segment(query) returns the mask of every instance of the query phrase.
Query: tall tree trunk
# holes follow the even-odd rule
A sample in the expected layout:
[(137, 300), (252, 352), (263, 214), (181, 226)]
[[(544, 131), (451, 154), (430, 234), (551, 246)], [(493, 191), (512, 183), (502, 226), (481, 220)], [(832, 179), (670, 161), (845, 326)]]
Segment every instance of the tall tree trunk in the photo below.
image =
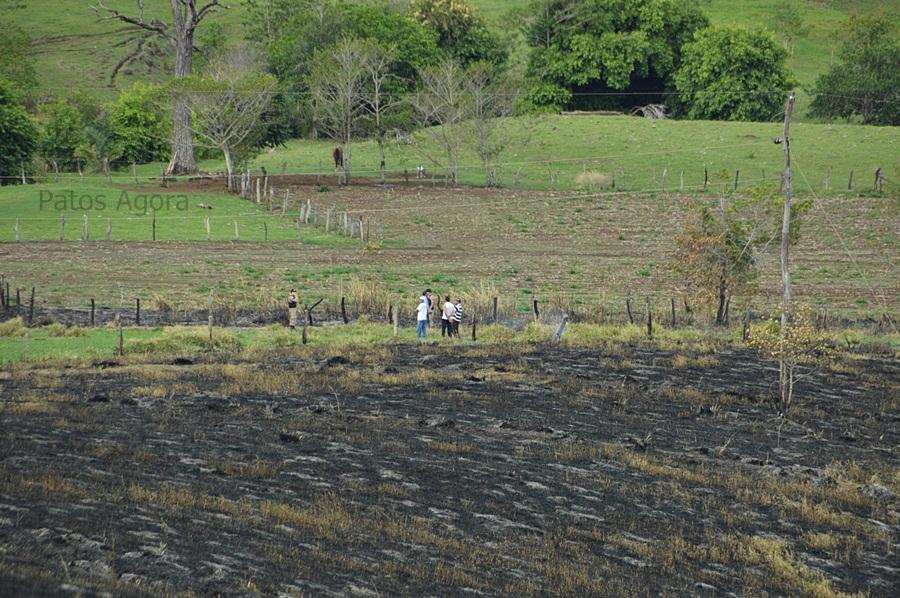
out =
[(381, 183), (384, 184), (386, 179), (385, 172), (385, 151), (384, 147), (385, 143), (383, 135), (378, 137), (379, 159), (379, 169), (380, 173)]
[(230, 148), (226, 146), (223, 148), (223, 152), (226, 165), (227, 186), (228, 192), (233, 192), (237, 191), (237, 186), (235, 180), (234, 167), (232, 154)]
[(344, 143), (343, 158), (343, 172), (344, 184), (350, 186), (352, 150), (350, 139), (346, 139)]
[(725, 308), (727, 296), (726, 289), (726, 280), (724, 275), (720, 277), (718, 293), (718, 306), (716, 318), (716, 324), (720, 325), (724, 324), (725, 312)]
[[(192, 121), (190, 101), (188, 97), (177, 93), (173, 99), (173, 138), (172, 155), (168, 167), (167, 174), (174, 175), (197, 172), (197, 167), (194, 152), (192, 133)], [(175, 33), (176, 58), (175, 73), (175, 78), (183, 78), (191, 75), (192, 71), (193, 36), (196, 24), (191, 22), (191, 17), (184, 13), (185, 9), (180, 0), (171, 0)]]

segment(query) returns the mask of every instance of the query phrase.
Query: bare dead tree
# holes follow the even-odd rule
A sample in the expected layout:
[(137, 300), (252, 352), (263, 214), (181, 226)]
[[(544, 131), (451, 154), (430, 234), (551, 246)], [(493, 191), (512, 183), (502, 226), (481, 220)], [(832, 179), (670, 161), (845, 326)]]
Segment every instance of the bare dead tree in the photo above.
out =
[(237, 192), (237, 182), (235, 172), (235, 162), (246, 163), (252, 150), (257, 146), (262, 131), (261, 116), (270, 104), (277, 82), (273, 76), (259, 73), (259, 68), (252, 60), (246, 61), (237, 53), (233, 53), (230, 60), (225, 58), (210, 65), (208, 76), (185, 78), (186, 95), (189, 99), (197, 137), (206, 145), (222, 150), (226, 164), (228, 191)]
[(393, 48), (384, 48), (372, 42), (366, 42), (369, 49), (369, 59), (363, 63), (368, 91), (368, 99), (365, 105), (379, 151), (379, 170), (382, 183), (385, 183), (385, 148), (388, 131), (387, 120), (401, 102), (387, 93), (386, 86), (393, 76), (390, 71), (390, 66), (394, 58)]
[[(158, 36), (171, 43), (175, 50), (175, 71), (174, 75), (176, 79), (187, 77), (192, 74), (195, 31), (200, 22), (211, 13), (220, 8), (229, 8), (216, 0), (211, 0), (199, 7), (196, 0), (171, 0), (172, 22), (167, 23), (157, 19), (144, 19), (144, 0), (136, 0), (138, 14), (134, 17), (107, 6), (103, 0), (96, 0), (92, 8), (102, 21), (117, 21), (127, 24), (135, 37)], [(197, 168), (194, 153), (190, 101), (186, 94), (176, 92), (173, 98), (173, 133), (172, 154), (166, 174), (171, 175), (195, 172)], [(117, 64), (116, 71), (124, 66), (126, 62)], [(141, 54), (132, 52), (132, 59)], [(139, 49), (143, 49), (143, 44), (139, 44)]]
[(343, 184), (350, 184), (352, 161), (352, 140), (362, 126), (368, 98), (366, 90), (367, 66), (372, 59), (371, 46), (357, 39), (343, 38), (331, 47), (322, 51), (317, 51), (312, 61), (313, 65), (309, 77), (310, 98), (317, 123), (327, 135), (341, 143), (343, 158)]
[[(443, 150), (452, 183), (458, 184), (458, 163), (465, 130), (466, 120), (471, 115), (470, 100), (466, 87), (466, 72), (454, 59), (446, 59), (436, 65), (423, 70), (420, 74), (420, 86), (412, 98), (412, 103), (418, 117), (419, 123), (438, 146)], [(436, 166), (444, 166), (438, 158), (425, 154)]]
[(517, 86), (507, 85), (505, 81), (497, 75), (496, 70), (487, 64), (476, 64), (468, 69), (465, 77), (466, 91), (469, 97), (471, 116), (469, 123), (475, 147), (483, 166), (488, 188), (494, 185), (494, 162), (498, 159), (504, 148), (504, 141), (499, 135), (503, 122), (502, 118), (511, 115), (516, 99), (514, 90)]

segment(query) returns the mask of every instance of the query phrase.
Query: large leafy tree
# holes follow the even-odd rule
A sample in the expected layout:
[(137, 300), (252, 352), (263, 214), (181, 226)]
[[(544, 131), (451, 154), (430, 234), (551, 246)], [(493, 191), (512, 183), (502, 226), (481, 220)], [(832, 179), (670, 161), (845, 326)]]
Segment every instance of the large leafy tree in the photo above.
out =
[(43, 158), (48, 162), (55, 165), (62, 170), (69, 170), (74, 169), (76, 160), (76, 150), (87, 142), (87, 137), (85, 133), (81, 113), (77, 107), (64, 100), (59, 100), (45, 107), (46, 120), (39, 139), (39, 151)]
[(32, 157), (37, 146), (38, 136), (38, 130), (21, 104), (20, 95), (15, 86), (4, 79), (0, 77), (0, 184), (14, 184), (18, 179), (18, 175), (24, 170), (29, 170)]
[(895, 22), (887, 18), (871, 16), (850, 18), (846, 37), (840, 49), (840, 61), (818, 79), (813, 90), (816, 95), (812, 103), (810, 112), (814, 116), (829, 118), (849, 118), (858, 115), (865, 124), (888, 125), (900, 125), (900, 39)]
[(136, 83), (130, 88), (121, 92), (117, 100), (107, 107), (111, 133), (117, 146), (121, 148), (122, 158), (130, 162), (144, 163), (164, 159), (169, 149), (168, 139), (170, 128), (163, 106), (163, 92), (158, 86)]
[[(145, 44), (151, 40), (162, 39), (170, 43), (175, 51), (175, 61), (174, 78), (179, 79), (192, 75), (195, 44), (194, 39), (199, 25), (207, 16), (226, 7), (217, 0), (210, 0), (204, 3), (196, 0), (170, 0), (172, 18), (171, 23), (152, 18), (145, 18), (143, 0), (136, 0), (136, 14), (126, 14), (115, 8), (106, 6), (103, 0), (94, 0), (93, 8), (101, 20), (124, 22), (126, 31), (131, 34), (128, 41), (136, 46), (115, 67), (115, 73), (124, 65), (142, 56)], [(172, 155), (168, 168), (170, 174), (190, 173), (197, 171), (192, 134), (191, 109), (186, 94), (177, 94), (173, 99)]]
[[(393, 98), (398, 98), (414, 87), (418, 71), (436, 62), (442, 53), (438, 45), (438, 33), (384, 2), (348, 3), (332, 0), (246, 0), (250, 15), (248, 38), (262, 49), (272, 70), (279, 80), (279, 90), (273, 106), (278, 112), (278, 118), (267, 118), (271, 122), (290, 122), (290, 134), (297, 135), (312, 126), (314, 120), (309, 118), (306, 100), (309, 96), (310, 75), (314, 67), (313, 57), (316, 51), (323, 51), (341, 38), (352, 38), (372, 41), (385, 48), (392, 47), (392, 59), (388, 69), (390, 76), (386, 82), (385, 91)], [(270, 124), (269, 135), (281, 139), (285, 134), (282, 124), (277, 132)]]
[(469, 0), (413, 0), (410, 5), (410, 14), (418, 22), (437, 32), (439, 36), (439, 46), (464, 65), (479, 62), (487, 62), (498, 67), (507, 61), (508, 55), (498, 35), (489, 29), (486, 23)]
[(728, 27), (715, 27), (698, 31), (693, 41), (684, 47), (682, 64), (675, 77), (675, 87), (679, 95), (675, 103), (680, 114), (692, 119), (768, 121), (781, 117), (785, 97), (796, 82), (785, 63), (787, 52), (768, 31)]
[(534, 108), (619, 108), (659, 101), (662, 93), (670, 88), (673, 74), (681, 63), (681, 48), (695, 31), (708, 25), (708, 21), (693, 0), (533, 0), (525, 24), (525, 35), (531, 50), (527, 73), (532, 82), (527, 99)]

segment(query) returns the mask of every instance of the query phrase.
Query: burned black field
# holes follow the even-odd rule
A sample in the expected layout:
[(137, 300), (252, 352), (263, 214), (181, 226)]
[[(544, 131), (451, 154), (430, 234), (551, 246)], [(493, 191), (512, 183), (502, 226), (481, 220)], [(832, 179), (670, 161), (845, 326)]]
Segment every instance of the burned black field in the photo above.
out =
[(777, 419), (769, 398), (775, 393), (773, 365), (746, 351), (720, 347), (702, 351), (607, 343), (591, 349), (525, 343), (494, 346), (314, 348), (183, 359), (126, 358), (120, 361), (15, 365), (0, 374), (0, 595), (441, 595), (895, 595), (900, 584), (900, 475), (898, 471), (900, 365), (892, 359), (844, 358), (809, 372), (797, 385), (797, 403), (787, 420)]

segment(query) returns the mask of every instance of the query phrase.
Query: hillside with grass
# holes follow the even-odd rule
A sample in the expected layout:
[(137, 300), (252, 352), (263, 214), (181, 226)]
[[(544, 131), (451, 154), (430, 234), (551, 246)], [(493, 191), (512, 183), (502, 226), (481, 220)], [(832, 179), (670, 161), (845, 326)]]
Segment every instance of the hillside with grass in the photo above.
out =
[[(148, 63), (138, 64), (121, 73), (114, 86), (110, 87), (110, 72), (131, 46), (123, 45), (127, 37), (125, 30), (115, 22), (99, 22), (88, 0), (59, 3), (54, 0), (31, 0), (27, 2), (10, 2), (5, 11), (8, 17), (32, 36), (41, 96), (66, 96), (74, 87), (106, 97), (136, 81), (163, 80), (170, 75), (171, 52), (163, 43)], [(788, 65), (804, 89), (829, 67), (842, 25), (852, 13), (877, 11), (889, 17), (900, 13), (900, 0), (824, 0), (802, 2), (802, 20), (808, 32), (796, 40)], [(780, 0), (707, 0), (701, 5), (714, 24), (775, 27), (775, 9)], [(514, 61), (523, 61), (526, 50), (520, 37), (508, 28), (510, 11), (528, 5), (524, 0), (476, 0), (475, 4), (489, 23), (498, 28), (510, 39)], [(219, 23), (227, 36), (242, 37), (246, 8), (242, 2), (232, 2), (229, 10), (222, 11), (209, 21)], [(167, 3), (153, 2), (146, 5), (145, 18), (167, 18)], [(106, 3), (111, 7), (125, 11), (135, 8), (133, 0), (114, 0)], [(802, 118), (806, 111), (800, 106), (797, 117)]]

